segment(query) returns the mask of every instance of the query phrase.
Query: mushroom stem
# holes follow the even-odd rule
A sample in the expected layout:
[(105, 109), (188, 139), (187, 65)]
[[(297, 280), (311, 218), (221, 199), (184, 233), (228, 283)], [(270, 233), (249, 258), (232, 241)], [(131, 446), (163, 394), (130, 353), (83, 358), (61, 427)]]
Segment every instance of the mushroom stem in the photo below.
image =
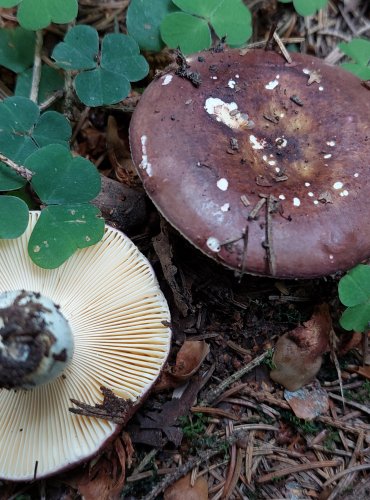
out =
[(49, 299), (37, 293), (24, 291), (9, 291), (0, 294), (0, 388), (12, 389), (17, 388), (27, 389), (47, 383), (59, 376), (65, 369), (72, 357), (74, 346), (72, 331), (67, 321), (61, 313), (58, 306)]

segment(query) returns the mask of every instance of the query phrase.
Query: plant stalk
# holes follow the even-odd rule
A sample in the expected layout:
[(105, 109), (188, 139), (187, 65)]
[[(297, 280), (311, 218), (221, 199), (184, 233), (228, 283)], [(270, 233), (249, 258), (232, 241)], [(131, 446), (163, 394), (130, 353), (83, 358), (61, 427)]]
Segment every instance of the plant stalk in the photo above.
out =
[(9, 167), (17, 173), (22, 177), (26, 179), (29, 183), (31, 180), (33, 176), (33, 172), (25, 167), (16, 163), (1, 153), (0, 154), (0, 161), (7, 165)]
[(30, 94), (30, 99), (37, 104), (38, 102), (39, 87), (41, 78), (41, 73), (42, 63), (41, 56), (43, 44), (43, 31), (39, 29), (36, 33), (36, 39), (34, 61), (32, 79), (31, 89)]

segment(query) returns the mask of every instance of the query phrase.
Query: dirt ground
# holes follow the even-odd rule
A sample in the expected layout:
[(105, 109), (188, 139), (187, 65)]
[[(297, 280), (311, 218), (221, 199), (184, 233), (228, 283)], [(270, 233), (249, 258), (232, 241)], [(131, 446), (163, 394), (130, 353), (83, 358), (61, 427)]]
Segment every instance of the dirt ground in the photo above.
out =
[[(120, 182), (128, 189), (137, 189), (140, 209), (131, 220), (125, 222), (125, 230), (151, 262), (171, 308), (173, 335), (172, 348), (165, 372), (155, 389), (115, 442), (96, 459), (72, 472), (29, 484), (3, 483), (0, 489), (1, 499), (85, 499), (124, 498), (131, 500), (163, 498), (258, 499), (364, 499), (370, 497), (370, 380), (352, 369), (362, 365), (364, 355), (359, 348), (347, 350), (353, 336), (341, 330), (338, 321), (342, 310), (337, 291), (339, 275), (313, 280), (279, 280), (236, 275), (201, 254), (169, 226), (141, 191), (139, 182), (132, 172), (127, 135), (131, 114), (140, 96), (134, 92), (125, 102), (107, 109), (75, 110), (74, 147), (77, 152), (90, 158), (104, 174)], [(268, 37), (272, 19), (277, 19), (279, 36), (285, 40), (285, 44), (296, 43), (300, 50), (336, 64), (344, 60), (337, 47), (339, 42), (357, 36), (370, 37), (370, 3), (366, 0), (330, 0), (329, 5), (316, 16), (304, 18), (297, 16), (291, 4), (281, 4), (274, 0), (246, 0), (253, 14), (253, 37), (250, 44), (260, 44)], [(314, 400), (310, 403), (308, 393), (303, 396), (303, 406), (311, 406), (317, 415), (309, 421), (299, 418), (282, 386), (271, 380), (272, 352), (279, 337), (310, 321), (321, 303), (329, 309), (338, 345), (324, 354), (324, 361), (313, 387)], [(104, 2), (84, 0), (79, 20), (82, 24), (96, 14), (91, 24), (109, 32), (113, 27), (112, 9)], [(171, 60), (171, 52), (165, 52), (150, 58), (152, 75)], [(122, 30), (128, 2), (117, 2)], [(184, 344), (188, 350), (181, 359), (186, 366), (180, 366), (176, 356)], [(2, 80), (12, 89), (11, 75), (3, 71)], [(177, 370), (188, 371), (182, 380), (170, 376)], [(59, 33), (53, 29), (49, 32), (50, 44)], [(192, 497), (187, 496), (190, 483), (195, 484)], [(326, 406), (323, 411), (318, 410), (320, 397)]]

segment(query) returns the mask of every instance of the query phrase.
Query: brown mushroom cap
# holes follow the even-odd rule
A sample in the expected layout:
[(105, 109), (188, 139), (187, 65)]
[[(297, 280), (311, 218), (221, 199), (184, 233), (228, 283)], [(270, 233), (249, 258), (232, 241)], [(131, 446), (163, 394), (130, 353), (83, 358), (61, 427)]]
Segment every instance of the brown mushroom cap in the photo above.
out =
[(370, 183), (366, 180), (370, 167), (370, 94), (357, 77), (314, 57), (293, 53), (291, 65), (278, 53), (252, 49), (243, 55), (239, 50), (229, 50), (221, 53), (205, 52), (188, 57), (189, 71), (201, 73), (202, 84), (197, 88), (186, 78), (182, 78), (171, 72), (151, 83), (140, 100), (131, 122), (130, 137), (133, 158), (148, 194), (163, 215), (189, 240), (202, 251), (227, 266), (241, 272), (290, 278), (319, 276), (350, 268), (370, 254)]

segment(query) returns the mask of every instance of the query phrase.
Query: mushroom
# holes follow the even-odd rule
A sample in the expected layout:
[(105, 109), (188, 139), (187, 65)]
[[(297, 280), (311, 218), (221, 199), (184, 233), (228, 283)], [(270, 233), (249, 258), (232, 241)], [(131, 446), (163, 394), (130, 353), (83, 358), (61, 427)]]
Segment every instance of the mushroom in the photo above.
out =
[[(107, 226), (103, 240), (94, 246), (79, 251), (60, 267), (52, 270), (41, 269), (33, 264), (27, 253), (27, 243), (39, 215), (32, 211), (27, 231), (20, 238), (12, 240), (0, 240), (0, 415), (0, 478), (17, 481), (45, 477), (89, 459), (117, 434), (122, 426), (135, 410), (137, 405), (148, 393), (166, 361), (170, 345), (169, 310), (149, 263), (130, 240), (122, 233)], [(69, 411), (72, 399), (80, 408)]]
[(370, 93), (354, 75), (314, 57), (296, 53), (291, 54), (293, 62), (288, 64), (282, 56), (274, 52), (259, 50), (240, 51), (231, 49), (223, 52), (207, 51), (186, 58), (187, 69), (171, 70), (151, 83), (144, 93), (133, 115), (130, 128), (130, 140), (133, 159), (148, 195), (167, 220), (186, 238), (200, 250), (224, 265), (240, 272), (284, 278), (309, 278), (346, 270), (370, 255), (370, 231), (368, 214), (370, 210), (369, 158), (370, 154)]

